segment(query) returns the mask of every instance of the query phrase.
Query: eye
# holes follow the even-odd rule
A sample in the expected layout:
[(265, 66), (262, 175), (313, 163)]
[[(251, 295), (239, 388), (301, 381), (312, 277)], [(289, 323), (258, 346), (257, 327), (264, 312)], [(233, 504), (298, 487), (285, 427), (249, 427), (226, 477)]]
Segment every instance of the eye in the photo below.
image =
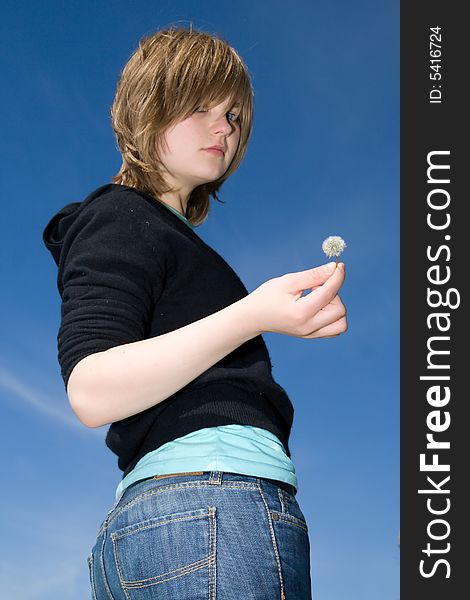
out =
[(196, 108), (195, 112), (207, 112), (208, 110), (206, 106), (201, 106), (197, 108)]
[(228, 112), (230, 113), (227, 113), (227, 117), (230, 122), (238, 122), (240, 116), (232, 112)]

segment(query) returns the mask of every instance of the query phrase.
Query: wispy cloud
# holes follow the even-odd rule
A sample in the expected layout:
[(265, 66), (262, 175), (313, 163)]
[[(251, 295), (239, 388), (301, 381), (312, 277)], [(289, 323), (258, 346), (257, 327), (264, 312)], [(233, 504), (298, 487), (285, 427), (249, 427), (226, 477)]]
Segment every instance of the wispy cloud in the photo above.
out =
[(72, 428), (76, 430), (83, 430), (83, 426), (72, 416), (67, 414), (56, 407), (47, 400), (45, 396), (23, 381), (10, 370), (0, 367), (0, 388), (7, 392), (9, 396), (12, 395), (16, 398), (26, 403), (44, 416), (59, 422), (64, 425)]

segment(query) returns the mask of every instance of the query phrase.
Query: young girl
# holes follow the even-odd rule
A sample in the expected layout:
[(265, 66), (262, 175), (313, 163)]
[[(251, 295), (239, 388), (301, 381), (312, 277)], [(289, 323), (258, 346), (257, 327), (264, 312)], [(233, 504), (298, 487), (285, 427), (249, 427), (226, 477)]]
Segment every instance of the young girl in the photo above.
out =
[(308, 526), (295, 497), (298, 484), (288, 445), (294, 410), (285, 390), (272, 379), (270, 358), (261, 333), (274, 332), (306, 339), (334, 337), (346, 330), (345, 309), (337, 293), (344, 280), (344, 265), (333, 263), (271, 279), (250, 293), (224, 259), (201, 239), (193, 229), (208, 217), (210, 196), (217, 200), (221, 185), (238, 167), (246, 150), (252, 123), (252, 90), (247, 69), (236, 51), (220, 38), (192, 29), (168, 28), (143, 39), (122, 72), (112, 110), (112, 121), (123, 163), (112, 183), (100, 187), (81, 202), (69, 203), (51, 219), (44, 231), (44, 240), (58, 266), (58, 288), (62, 299), (61, 320), (58, 336), (58, 357), (69, 401), (78, 419), (89, 428), (110, 424), (105, 443), (116, 455), (124, 476), (116, 491), (116, 500), (100, 528), (88, 561), (94, 600), (167, 599), (190, 600), (225, 599), (311, 599)]

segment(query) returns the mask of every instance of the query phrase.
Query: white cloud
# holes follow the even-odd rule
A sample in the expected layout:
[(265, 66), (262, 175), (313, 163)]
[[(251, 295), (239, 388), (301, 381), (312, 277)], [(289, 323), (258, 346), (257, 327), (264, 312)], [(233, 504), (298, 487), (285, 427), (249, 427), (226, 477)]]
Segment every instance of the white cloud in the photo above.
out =
[(8, 396), (13, 395), (16, 399), (20, 399), (38, 412), (45, 416), (77, 430), (82, 430), (84, 429), (77, 419), (56, 407), (46, 397), (31, 386), (25, 383), (10, 370), (0, 367), (0, 388), (7, 392)]

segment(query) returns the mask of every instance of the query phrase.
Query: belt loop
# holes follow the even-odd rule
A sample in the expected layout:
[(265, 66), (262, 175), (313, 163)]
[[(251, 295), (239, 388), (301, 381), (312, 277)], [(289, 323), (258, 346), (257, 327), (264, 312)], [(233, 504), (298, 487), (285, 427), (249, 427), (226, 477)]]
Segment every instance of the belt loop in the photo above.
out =
[(209, 483), (215, 485), (221, 485), (222, 483), (222, 472), (218, 471), (211, 471), (210, 474)]

